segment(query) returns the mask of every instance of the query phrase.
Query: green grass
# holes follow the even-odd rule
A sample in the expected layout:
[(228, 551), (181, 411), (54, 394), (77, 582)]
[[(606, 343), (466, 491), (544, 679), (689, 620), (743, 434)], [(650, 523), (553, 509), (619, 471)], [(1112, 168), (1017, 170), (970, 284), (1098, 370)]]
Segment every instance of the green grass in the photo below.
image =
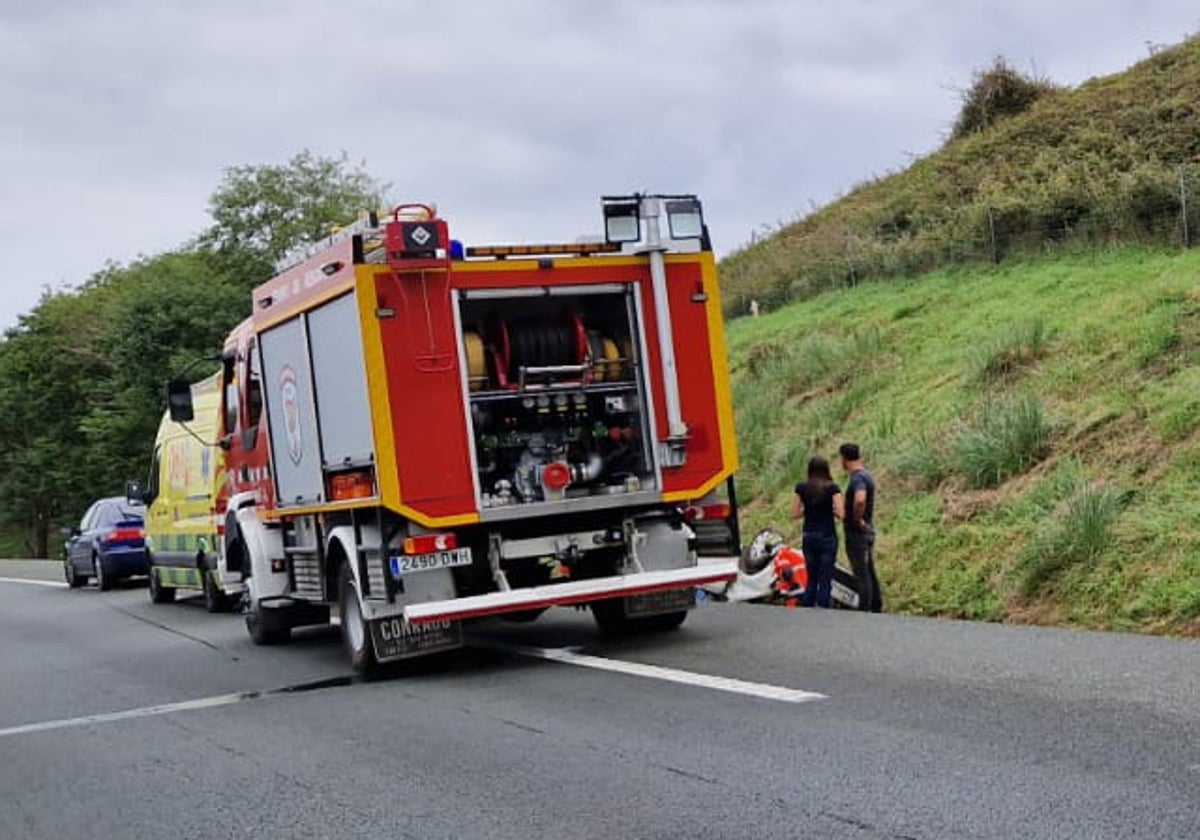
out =
[(728, 327), (743, 467), (740, 478), (747, 534), (770, 523), (797, 537), (787, 513), (791, 488), (811, 453), (832, 455), (842, 439), (860, 440), (880, 481), (880, 569), (892, 608), (923, 614), (1200, 634), (1200, 281), (1200, 253), (1128, 249), (937, 272), (918, 279), (864, 285), (828, 294)]

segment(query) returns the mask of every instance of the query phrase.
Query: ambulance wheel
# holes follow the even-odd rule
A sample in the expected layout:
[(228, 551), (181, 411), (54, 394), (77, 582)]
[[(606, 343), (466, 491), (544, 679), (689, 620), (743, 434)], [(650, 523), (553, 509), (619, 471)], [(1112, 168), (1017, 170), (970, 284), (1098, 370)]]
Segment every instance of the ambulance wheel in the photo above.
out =
[(114, 582), (110, 574), (106, 569), (104, 559), (93, 554), (93, 568), (97, 586), (100, 591), (110, 591)]
[(259, 600), (252, 600), (245, 617), (246, 627), (253, 642), (257, 645), (276, 645), (286, 643), (290, 637), (291, 627), (285, 610), (264, 609)]
[(64, 564), (64, 572), (66, 581), (69, 587), (73, 589), (83, 587), (87, 582), (87, 577), (79, 575), (75, 570), (72, 562), (68, 559)]
[(162, 604), (174, 602), (176, 591), (174, 588), (161, 586), (156, 573), (156, 570), (152, 564), (149, 570), (149, 592), (152, 602), (156, 604)]
[(593, 602), (592, 607), (593, 616), (602, 634), (612, 638), (617, 638), (646, 633), (665, 632), (679, 628), (689, 615), (687, 610), (643, 617), (631, 617), (626, 614), (624, 598), (614, 598)]
[(212, 570), (202, 568), (201, 572), (203, 584), (204, 601), (206, 612), (215, 613), (227, 612), (231, 606), (228, 598), (218, 587)]
[(363, 616), (357, 589), (349, 563), (342, 562), (339, 573), (338, 600), (342, 640), (353, 670), (358, 674), (367, 675), (376, 670), (378, 664), (367, 624)]

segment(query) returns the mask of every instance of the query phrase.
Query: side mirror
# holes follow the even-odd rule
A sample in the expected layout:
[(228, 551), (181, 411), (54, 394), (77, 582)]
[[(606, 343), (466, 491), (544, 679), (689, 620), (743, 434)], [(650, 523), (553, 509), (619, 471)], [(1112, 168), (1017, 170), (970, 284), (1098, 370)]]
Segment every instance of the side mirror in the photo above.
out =
[(126, 481), (125, 491), (126, 501), (131, 505), (138, 505), (144, 502), (145, 493), (142, 488), (140, 482), (133, 480)]
[(167, 385), (167, 399), (170, 419), (174, 422), (179, 423), (191, 422), (194, 418), (194, 410), (190, 383), (180, 380), (171, 380)]

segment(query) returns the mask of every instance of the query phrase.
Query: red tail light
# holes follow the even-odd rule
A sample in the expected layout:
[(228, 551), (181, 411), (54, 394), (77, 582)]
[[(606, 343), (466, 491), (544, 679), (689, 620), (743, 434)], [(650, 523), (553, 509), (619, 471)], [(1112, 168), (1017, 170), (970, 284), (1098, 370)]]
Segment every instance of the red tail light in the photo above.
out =
[(131, 542), (144, 539), (144, 529), (139, 527), (119, 527), (112, 529), (102, 541), (107, 544), (112, 543), (127, 542)]
[(457, 548), (457, 539), (454, 533), (439, 533), (407, 537), (404, 542), (404, 553), (409, 554), (425, 554), (440, 551), (449, 551)]
[(684, 518), (688, 522), (729, 519), (732, 515), (732, 506), (726, 502), (700, 506), (690, 506), (684, 510)]

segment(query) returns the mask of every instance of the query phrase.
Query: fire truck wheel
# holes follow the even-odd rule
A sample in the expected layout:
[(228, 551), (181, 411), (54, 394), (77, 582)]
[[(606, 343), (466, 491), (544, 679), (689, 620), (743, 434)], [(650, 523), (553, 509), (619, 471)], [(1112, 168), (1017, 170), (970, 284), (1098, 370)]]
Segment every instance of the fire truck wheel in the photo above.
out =
[(153, 564), (151, 564), (149, 578), (149, 591), (150, 597), (153, 603), (160, 604), (169, 603), (174, 601), (176, 592), (174, 588), (161, 586)]
[(106, 569), (105, 564), (103, 559), (94, 554), (93, 557), (93, 568), (97, 586), (100, 591), (110, 591), (113, 585), (113, 579)]
[(602, 634), (612, 638), (618, 638), (647, 633), (665, 632), (680, 627), (689, 615), (687, 610), (643, 617), (630, 617), (626, 615), (623, 597), (593, 602), (592, 607), (593, 616)]
[(259, 600), (252, 600), (245, 617), (246, 627), (253, 642), (257, 645), (276, 645), (286, 643), (290, 637), (291, 628), (286, 611), (281, 610), (264, 609)]
[(365, 675), (375, 670), (377, 663), (367, 624), (363, 616), (355, 582), (349, 564), (344, 562), (339, 567), (339, 612), (341, 620), (341, 632), (344, 646), (349, 657), (352, 668), (357, 673)]
[(201, 573), (203, 582), (204, 602), (207, 612), (212, 613), (228, 612), (230, 605), (229, 599), (218, 587), (212, 570), (202, 568)]

